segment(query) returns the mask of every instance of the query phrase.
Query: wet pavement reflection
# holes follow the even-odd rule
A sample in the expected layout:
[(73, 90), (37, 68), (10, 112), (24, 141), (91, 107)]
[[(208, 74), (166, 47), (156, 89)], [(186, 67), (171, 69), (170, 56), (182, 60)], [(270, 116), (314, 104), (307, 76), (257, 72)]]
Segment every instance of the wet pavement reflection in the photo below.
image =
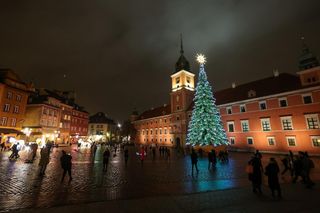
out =
[[(249, 185), (245, 171), (245, 166), (251, 154), (245, 153), (230, 153), (229, 163), (222, 163), (218, 162), (214, 170), (208, 170), (207, 157), (200, 158), (198, 165), (200, 170), (198, 174), (195, 172), (192, 176), (191, 172), (190, 157), (179, 155), (173, 150), (169, 161), (157, 153), (155, 160), (152, 159), (150, 151), (142, 167), (133, 146), (129, 148), (129, 160), (126, 168), (122, 151), (118, 152), (116, 156), (112, 156), (109, 162), (108, 171), (104, 172), (102, 168), (102, 154), (105, 148), (100, 146), (94, 156), (89, 148), (82, 148), (78, 150), (75, 146), (70, 147), (54, 148), (50, 156), (50, 162), (44, 177), (39, 177), (39, 152), (34, 163), (24, 163), (24, 154), (21, 152), (21, 158), (16, 161), (8, 161), (9, 152), (0, 152), (0, 211), (4, 211), (21, 208), (40, 207), (48, 207), (52, 206), (118, 199), (135, 198), (151, 196), (180, 194), (200, 192), (214, 190), (220, 190), (245, 186)], [(69, 184), (67, 176), (64, 183), (60, 183), (62, 172), (59, 160), (63, 149), (71, 153), (73, 165), (72, 170), (73, 179)], [(316, 169), (312, 175), (313, 179), (320, 180), (319, 159), (314, 159), (316, 165)], [(270, 155), (263, 155), (263, 163), (265, 167)], [(277, 156), (279, 165), (281, 165), (280, 156)], [(290, 181), (288, 176), (281, 181)]]

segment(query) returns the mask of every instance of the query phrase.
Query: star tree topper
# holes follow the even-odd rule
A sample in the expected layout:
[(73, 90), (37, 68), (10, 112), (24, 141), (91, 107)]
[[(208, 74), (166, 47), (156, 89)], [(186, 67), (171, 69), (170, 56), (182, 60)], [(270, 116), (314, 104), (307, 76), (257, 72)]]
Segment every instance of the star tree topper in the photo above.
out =
[(196, 59), (200, 65), (202, 65), (206, 63), (206, 57), (202, 54), (197, 54)]

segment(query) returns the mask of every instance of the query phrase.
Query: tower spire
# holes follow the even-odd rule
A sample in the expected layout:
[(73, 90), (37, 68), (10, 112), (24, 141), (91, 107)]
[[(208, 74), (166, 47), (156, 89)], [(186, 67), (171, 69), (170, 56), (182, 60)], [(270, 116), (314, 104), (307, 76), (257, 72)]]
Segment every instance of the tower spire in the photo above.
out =
[(182, 33), (180, 33), (180, 44), (181, 42), (180, 47), (180, 52), (182, 56), (184, 52), (183, 48), (183, 44)]

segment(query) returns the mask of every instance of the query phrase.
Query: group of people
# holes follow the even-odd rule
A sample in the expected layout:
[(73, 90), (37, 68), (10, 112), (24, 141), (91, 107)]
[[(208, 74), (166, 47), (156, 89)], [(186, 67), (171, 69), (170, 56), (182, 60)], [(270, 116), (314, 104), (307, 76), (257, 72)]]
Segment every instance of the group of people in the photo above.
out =
[[(268, 177), (268, 185), (271, 191), (272, 197), (275, 197), (276, 191), (279, 198), (282, 197), (280, 184), (279, 181), (280, 168), (275, 158), (271, 157), (266, 167), (263, 168), (261, 160), (263, 155), (257, 150), (255, 154), (251, 158), (248, 163), (246, 170), (249, 179), (252, 183), (252, 188), (254, 193), (262, 194), (261, 186), (263, 174)], [(294, 156), (291, 150), (288, 155), (287, 155), (281, 160), (284, 166), (284, 169), (281, 173), (283, 176), (286, 172), (290, 172), (292, 183), (296, 183), (297, 179), (301, 176), (302, 182), (307, 186), (305, 187), (310, 188), (315, 184), (310, 178), (310, 172), (313, 167), (314, 169), (314, 163), (309, 157), (308, 152), (299, 152), (297, 156)]]

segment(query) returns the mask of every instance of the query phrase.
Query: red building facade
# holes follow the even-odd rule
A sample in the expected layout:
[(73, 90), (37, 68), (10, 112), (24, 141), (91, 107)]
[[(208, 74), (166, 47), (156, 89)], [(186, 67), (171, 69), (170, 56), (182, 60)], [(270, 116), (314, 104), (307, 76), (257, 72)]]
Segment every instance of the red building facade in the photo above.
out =
[[(320, 154), (320, 131), (319, 127), (320, 101), (320, 68), (318, 60), (305, 45), (299, 63), (299, 67), (300, 71), (296, 75), (284, 73), (280, 74), (276, 71), (272, 77), (263, 79), (237, 86), (234, 84), (229, 88), (213, 93), (216, 98), (216, 103), (220, 110), (222, 119), (230, 144), (230, 149), (239, 150), (253, 150), (257, 149), (268, 152), (287, 152), (288, 150), (297, 151), (301, 150), (316, 154)], [(156, 143), (165, 146), (176, 146), (185, 144), (188, 124), (191, 116), (193, 104), (192, 101), (194, 93), (194, 74), (190, 72), (189, 64), (183, 55), (183, 51), (181, 48), (181, 55), (176, 65), (176, 69), (173, 75), (171, 75), (172, 85), (172, 89), (170, 95), (171, 99), (171, 103), (157, 108), (148, 110), (139, 115), (133, 123), (137, 131), (135, 138), (135, 143), (148, 144)]]

